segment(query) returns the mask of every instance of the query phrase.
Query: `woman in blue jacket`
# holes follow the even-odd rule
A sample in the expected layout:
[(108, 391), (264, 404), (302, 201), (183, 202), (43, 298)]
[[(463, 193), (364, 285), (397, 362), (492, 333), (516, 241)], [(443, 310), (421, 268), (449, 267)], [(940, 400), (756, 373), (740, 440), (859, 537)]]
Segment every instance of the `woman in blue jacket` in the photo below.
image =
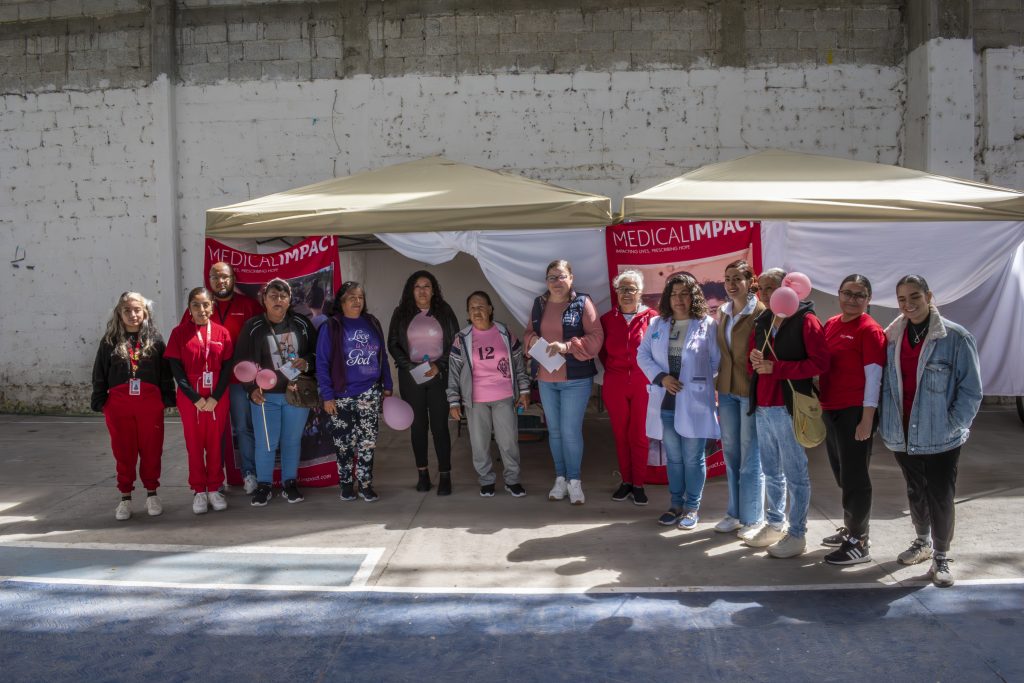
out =
[(883, 378), (880, 434), (887, 447), (892, 450), (905, 478), (911, 516), (917, 535), (908, 549), (898, 556), (898, 562), (908, 566), (933, 558), (928, 575), (936, 586), (948, 587), (954, 584), (947, 554), (952, 540), (955, 520), (954, 500), (959, 454), (970, 433), (969, 428), (979, 409), (982, 397), (979, 360), (974, 338), (965, 328), (942, 317), (932, 302), (933, 296), (924, 278), (918, 275), (907, 275), (897, 283), (897, 299), (901, 314), (887, 327), (887, 364)]
[(706, 478), (705, 447), (707, 439), (719, 439), (720, 431), (716, 407), (714, 379), (720, 364), (720, 351), (716, 342), (717, 322), (709, 316), (703, 293), (695, 278), (690, 273), (676, 273), (667, 279), (659, 304), (659, 316), (651, 322), (637, 352), (638, 365), (651, 382), (647, 415), (647, 437), (661, 440), (665, 449), (672, 507), (657, 520), (664, 526), (678, 524), (681, 529), (694, 529), (699, 520), (699, 508)]

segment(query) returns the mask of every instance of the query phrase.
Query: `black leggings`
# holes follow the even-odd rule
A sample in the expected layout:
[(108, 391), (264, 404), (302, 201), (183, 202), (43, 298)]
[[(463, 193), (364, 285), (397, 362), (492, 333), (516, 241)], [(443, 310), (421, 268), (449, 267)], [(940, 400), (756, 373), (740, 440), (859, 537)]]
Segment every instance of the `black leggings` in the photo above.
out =
[(904, 452), (895, 452), (895, 457), (905, 476), (910, 511), (916, 533), (921, 536), (931, 535), (934, 551), (944, 553), (949, 550), (953, 537), (955, 521), (954, 499), (960, 447), (942, 453), (921, 455), (909, 455)]
[(869, 524), (872, 502), (872, 485), (869, 473), (872, 439), (861, 441), (855, 440), (855, 432), (864, 412), (861, 405), (837, 410), (823, 411), (823, 418), (826, 428), (826, 444), (829, 461), (837, 484), (841, 488), (844, 514), (844, 524), (851, 536), (861, 539), (866, 538), (869, 533)]
[(412, 406), (414, 418), (411, 428), (411, 441), (417, 468), (424, 468), (428, 466), (427, 448), (428, 426), (433, 435), (433, 441), (438, 463), (438, 472), (449, 472), (451, 468), (451, 445), (448, 425), (449, 409), (446, 393), (445, 377), (440, 373), (424, 384), (417, 384), (408, 372), (399, 371), (399, 387), (402, 398)]

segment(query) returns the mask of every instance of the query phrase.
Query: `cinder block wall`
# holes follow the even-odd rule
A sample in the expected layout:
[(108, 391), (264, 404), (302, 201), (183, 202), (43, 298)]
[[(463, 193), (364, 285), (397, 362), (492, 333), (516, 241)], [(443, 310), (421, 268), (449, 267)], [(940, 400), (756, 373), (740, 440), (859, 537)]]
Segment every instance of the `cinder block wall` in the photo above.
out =
[(13, 262), (0, 275), (0, 409), (80, 409), (85, 405), (92, 354), (112, 302), (119, 292), (135, 288), (157, 300), (162, 330), (178, 318), (181, 292), (200, 282), (205, 209), (432, 153), (619, 198), (702, 165), (771, 146), (890, 163), (905, 161), (908, 55), (927, 39), (972, 40), (975, 53), (976, 178), (1023, 186), (1024, 66), (1021, 1), (939, 2), (942, 12), (929, 14), (931, 3), (858, 0), (726, 1), (392, 0), (387, 2), (252, 0), (3, 0), (0, 17), (0, 246)]

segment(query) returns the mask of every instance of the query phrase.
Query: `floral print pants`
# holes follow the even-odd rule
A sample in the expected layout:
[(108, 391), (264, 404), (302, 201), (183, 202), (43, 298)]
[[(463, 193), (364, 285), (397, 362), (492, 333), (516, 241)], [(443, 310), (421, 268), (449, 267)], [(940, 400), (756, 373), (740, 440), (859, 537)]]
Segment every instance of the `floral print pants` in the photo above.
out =
[(379, 384), (354, 397), (335, 398), (336, 414), (329, 417), (329, 429), (336, 451), (340, 484), (353, 484), (353, 464), (355, 479), (361, 486), (368, 486), (372, 481), (373, 460), (379, 431), (379, 416), (382, 400), (382, 390)]

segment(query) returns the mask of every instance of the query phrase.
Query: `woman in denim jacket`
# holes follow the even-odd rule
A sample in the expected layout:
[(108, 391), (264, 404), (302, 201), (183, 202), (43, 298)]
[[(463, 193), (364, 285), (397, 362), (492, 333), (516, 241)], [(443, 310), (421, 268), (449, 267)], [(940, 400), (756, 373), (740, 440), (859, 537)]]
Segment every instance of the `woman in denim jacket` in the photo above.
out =
[(940, 316), (925, 279), (917, 275), (907, 275), (897, 283), (897, 299), (901, 313), (886, 330), (887, 344), (887, 365), (883, 378), (880, 434), (886, 446), (893, 451), (906, 480), (910, 511), (917, 535), (908, 549), (898, 556), (898, 562), (909, 566), (933, 558), (929, 575), (936, 586), (952, 586), (954, 580), (949, 568), (947, 555), (952, 540), (955, 520), (954, 499), (959, 454), (970, 433), (969, 428), (980, 406), (982, 393), (978, 355), (974, 338), (966, 329)]

